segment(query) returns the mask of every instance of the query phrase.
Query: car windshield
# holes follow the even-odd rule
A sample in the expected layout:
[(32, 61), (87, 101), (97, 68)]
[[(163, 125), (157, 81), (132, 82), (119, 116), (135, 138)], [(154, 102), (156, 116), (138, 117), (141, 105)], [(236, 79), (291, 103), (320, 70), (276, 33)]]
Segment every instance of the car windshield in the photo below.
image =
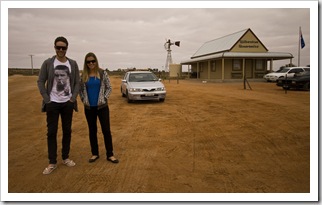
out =
[(289, 68), (285, 68), (283, 69), (278, 73), (285, 73), (289, 71)]
[(285, 68), (281, 68), (279, 69), (275, 71), (273, 72), (275, 73), (279, 73)]
[(131, 73), (129, 77), (129, 82), (141, 82), (156, 81), (158, 80), (156, 76), (152, 73)]

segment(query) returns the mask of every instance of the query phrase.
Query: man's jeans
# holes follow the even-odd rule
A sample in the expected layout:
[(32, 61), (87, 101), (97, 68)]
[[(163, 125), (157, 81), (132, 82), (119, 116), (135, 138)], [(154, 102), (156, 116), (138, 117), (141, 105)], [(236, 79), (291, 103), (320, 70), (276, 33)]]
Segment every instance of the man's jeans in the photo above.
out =
[(73, 111), (74, 103), (69, 101), (65, 103), (59, 103), (53, 102), (46, 104), (47, 122), (47, 129), (48, 133), (47, 134), (48, 156), (50, 164), (57, 164), (57, 133), (58, 127), (59, 115), (61, 116), (62, 128), (63, 135), (62, 136), (62, 160), (69, 158), (70, 145), (71, 141), (71, 131)]

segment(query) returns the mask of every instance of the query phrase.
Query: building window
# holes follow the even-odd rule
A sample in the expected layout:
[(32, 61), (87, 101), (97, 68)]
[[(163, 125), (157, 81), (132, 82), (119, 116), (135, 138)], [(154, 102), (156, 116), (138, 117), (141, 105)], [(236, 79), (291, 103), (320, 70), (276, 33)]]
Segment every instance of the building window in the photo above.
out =
[(211, 72), (216, 72), (216, 61), (211, 61)]
[(232, 70), (235, 71), (241, 71), (242, 69), (242, 63), (241, 59), (233, 59), (233, 66)]
[(263, 71), (264, 69), (264, 61), (262, 60), (256, 60), (255, 70), (259, 71)]

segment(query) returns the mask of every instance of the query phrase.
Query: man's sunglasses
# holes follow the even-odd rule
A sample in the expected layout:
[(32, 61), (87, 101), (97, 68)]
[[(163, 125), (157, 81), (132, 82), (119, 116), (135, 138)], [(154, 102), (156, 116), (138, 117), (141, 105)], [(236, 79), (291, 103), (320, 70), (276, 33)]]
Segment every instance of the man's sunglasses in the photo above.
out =
[(67, 50), (67, 47), (65, 46), (55, 46), (56, 51), (57, 50), (62, 50), (60, 49), (64, 50)]

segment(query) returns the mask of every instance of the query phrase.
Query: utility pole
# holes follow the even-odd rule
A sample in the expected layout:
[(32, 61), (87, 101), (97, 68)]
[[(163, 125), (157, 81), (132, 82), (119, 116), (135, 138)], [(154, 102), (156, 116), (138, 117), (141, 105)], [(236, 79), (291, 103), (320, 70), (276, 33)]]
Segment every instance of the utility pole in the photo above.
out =
[(31, 73), (33, 76), (33, 56), (35, 56), (31, 54), (29, 55), (31, 58), (31, 63), (32, 73)]

